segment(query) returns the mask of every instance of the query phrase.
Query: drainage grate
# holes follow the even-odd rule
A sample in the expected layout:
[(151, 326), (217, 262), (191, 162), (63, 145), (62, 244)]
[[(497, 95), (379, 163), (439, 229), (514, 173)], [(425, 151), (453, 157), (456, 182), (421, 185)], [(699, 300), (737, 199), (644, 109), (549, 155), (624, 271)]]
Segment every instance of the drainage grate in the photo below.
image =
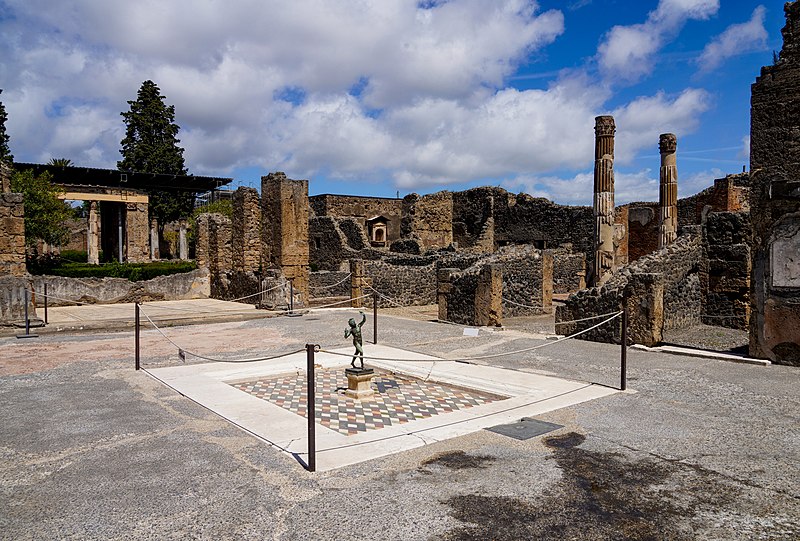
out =
[(562, 428), (562, 425), (551, 423), (529, 418), (524, 418), (517, 422), (510, 424), (499, 425), (485, 429), (500, 434), (520, 440), (525, 440)]

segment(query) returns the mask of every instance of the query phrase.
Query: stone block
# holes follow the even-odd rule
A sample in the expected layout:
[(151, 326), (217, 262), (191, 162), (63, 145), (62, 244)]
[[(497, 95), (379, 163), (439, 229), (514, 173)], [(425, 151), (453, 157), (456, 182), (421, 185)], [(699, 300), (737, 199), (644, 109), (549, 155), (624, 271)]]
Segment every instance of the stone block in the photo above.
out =
[(625, 300), (629, 315), (629, 330), (628, 335), (630, 343), (636, 343), (651, 347), (661, 342), (664, 324), (664, 279), (661, 274), (653, 273), (632, 274), (625, 290)]
[(503, 277), (501, 267), (496, 264), (487, 264), (481, 269), (478, 279), (474, 302), (475, 312), (474, 320), (476, 325), (485, 326), (500, 326), (502, 321), (502, 303)]

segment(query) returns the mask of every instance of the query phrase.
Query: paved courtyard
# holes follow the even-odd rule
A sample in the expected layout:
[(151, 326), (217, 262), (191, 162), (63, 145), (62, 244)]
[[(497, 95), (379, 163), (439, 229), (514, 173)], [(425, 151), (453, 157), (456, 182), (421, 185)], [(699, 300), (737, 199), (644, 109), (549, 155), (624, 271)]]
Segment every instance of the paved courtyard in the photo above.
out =
[[(513, 375), (509, 385), (527, 377), (547, 377), (610, 390), (606, 396), (543, 411), (532, 417), (564, 427), (523, 441), (483, 429), (419, 442), (417, 446), (365, 460), (358, 446), (347, 449), (354, 462), (311, 474), (291, 456), (133, 366), (133, 333), (128, 330), (42, 336), (37, 339), (0, 338), (0, 539), (408, 539), (797, 539), (800, 535), (800, 433), (798, 425), (800, 371), (792, 367), (750, 365), (630, 349), (628, 393), (612, 390), (619, 382), (619, 347), (571, 340), (526, 353), (474, 362), (474, 370), (503, 369)], [(182, 363), (174, 344), (210, 357), (236, 358), (290, 354), (313, 342), (329, 350), (348, 347), (341, 335), (352, 310), (318, 311), (296, 318), (276, 318), (185, 326), (165, 322), (162, 335), (150, 329), (142, 334), (142, 364), (153, 374), (211, 364), (190, 356)], [(379, 346), (445, 359), (492, 355), (551, 342), (533, 326), (522, 324), (465, 337), (462, 327), (383, 315), (379, 321)], [(258, 393), (298, 394), (292, 379), (249, 377), (250, 366), (226, 364), (213, 369), (230, 372), (230, 383), (251, 382), (253, 396), (224, 383), (232, 391), (269, 405)], [(394, 429), (390, 426), (348, 435), (320, 424), (319, 430), (349, 440)], [(388, 376), (381, 374), (389, 386), (425, 378), (426, 372)], [(397, 425), (402, 427), (503, 402), (496, 401)], [(322, 388), (341, 385), (321, 362)], [(299, 406), (271, 405), (298, 419)], [(365, 347), (372, 340), (371, 323), (365, 326)]]

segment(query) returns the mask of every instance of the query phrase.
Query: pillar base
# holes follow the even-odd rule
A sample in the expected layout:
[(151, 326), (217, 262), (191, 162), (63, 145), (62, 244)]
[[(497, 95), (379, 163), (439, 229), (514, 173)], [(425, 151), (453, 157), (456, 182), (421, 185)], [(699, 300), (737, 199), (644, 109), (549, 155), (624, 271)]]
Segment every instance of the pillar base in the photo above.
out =
[(373, 369), (348, 368), (345, 370), (348, 381), (348, 388), (345, 392), (345, 396), (358, 400), (368, 398), (374, 395), (374, 391), (371, 387), (371, 381), (375, 374)]

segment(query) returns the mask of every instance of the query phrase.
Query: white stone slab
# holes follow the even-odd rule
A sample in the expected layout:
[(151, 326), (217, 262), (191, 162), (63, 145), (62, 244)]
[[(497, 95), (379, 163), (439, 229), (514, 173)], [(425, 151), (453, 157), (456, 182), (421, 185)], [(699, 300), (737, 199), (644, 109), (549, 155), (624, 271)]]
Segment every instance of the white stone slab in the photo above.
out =
[[(347, 436), (317, 423), (316, 430), (317, 470), (322, 471), (342, 467), (470, 433), (489, 427), (514, 421), (619, 392), (606, 386), (487, 366), (454, 362), (388, 346), (365, 344), (365, 355), (395, 360), (366, 360), (367, 365), (440, 383), (502, 395), (509, 398), (482, 405)], [(212, 363), (148, 369), (149, 373), (177, 391), (283, 451), (307, 461), (307, 420), (281, 407), (234, 388), (230, 384), (239, 381), (290, 373), (305, 373), (306, 351), (275, 359), (239, 365)], [(316, 353), (315, 363), (325, 368), (349, 366), (349, 358), (334, 353), (351, 353), (351, 348)]]

